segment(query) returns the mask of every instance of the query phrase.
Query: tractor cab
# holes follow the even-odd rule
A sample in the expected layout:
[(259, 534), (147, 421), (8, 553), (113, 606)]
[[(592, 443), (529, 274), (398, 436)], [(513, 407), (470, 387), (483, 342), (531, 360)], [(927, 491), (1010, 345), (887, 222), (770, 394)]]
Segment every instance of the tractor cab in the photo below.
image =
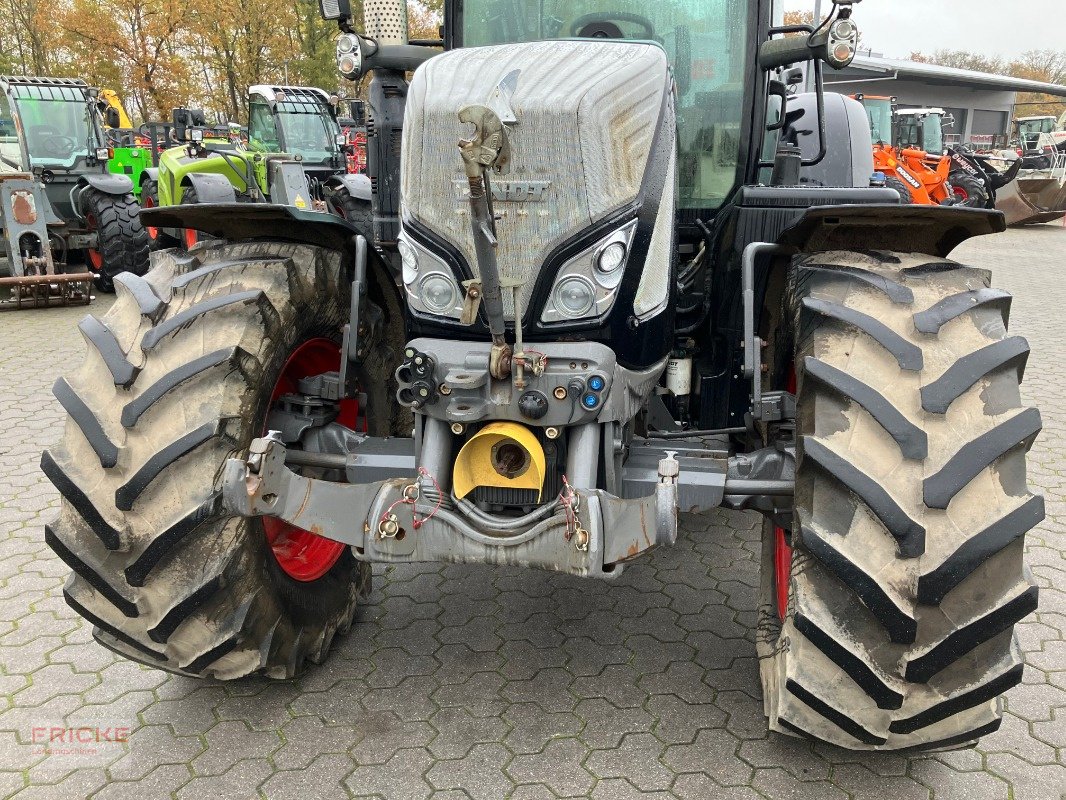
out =
[(105, 171), (108, 154), (104, 143), (101, 119), (95, 105), (98, 91), (80, 80), (12, 77), (0, 77), (0, 173), (30, 173), (43, 176), (49, 201), (61, 219), (76, 217), (71, 206), (70, 191), (81, 175)]
[(256, 85), (249, 88), (249, 118), (248, 145), (251, 150), (266, 153), (284, 153), (300, 158), (308, 168), (315, 165), (334, 169), (345, 161), (342, 149), (345, 139), (337, 120), (336, 110), (329, 95), (320, 88)]
[(904, 108), (895, 111), (898, 129), (898, 143), (900, 147), (922, 150), (931, 156), (938, 158), (943, 155), (946, 149), (944, 127), (954, 125), (954, 118), (941, 108)]
[(893, 146), (896, 140), (894, 132), (895, 120), (896, 97), (867, 95), (859, 93), (851, 96), (862, 104), (867, 114), (870, 125), (871, 140), (873, 145), (882, 146)]
[(1023, 155), (1027, 156), (1036, 155), (1041, 156), (1055, 151), (1066, 152), (1066, 111), (1057, 119), (1051, 115), (1023, 117), (1015, 120), (1017, 132), (1018, 143)]

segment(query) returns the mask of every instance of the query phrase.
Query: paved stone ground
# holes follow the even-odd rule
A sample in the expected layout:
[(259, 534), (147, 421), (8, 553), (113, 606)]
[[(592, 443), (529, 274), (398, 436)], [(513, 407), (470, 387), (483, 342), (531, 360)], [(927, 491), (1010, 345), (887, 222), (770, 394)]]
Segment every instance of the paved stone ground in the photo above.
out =
[[(130, 664), (93, 643), (89, 628), (60, 599), (66, 568), (43, 544), (42, 525), (55, 515), (59, 498), (37, 467), (40, 451), (58, 437), (62, 416), (49, 391), (55, 377), (82, 358), (82, 343), (74, 324), (84, 309), (27, 312), (0, 316), (0, 679), (0, 795), (24, 798), (267, 798), (356, 796), (403, 800), (407, 798), (702, 798), (724, 800), (835, 798), (1058, 800), (1066, 790), (1066, 417), (1062, 402), (1066, 381), (1066, 228), (1043, 226), (967, 244), (958, 253), (964, 261), (995, 268), (997, 284), (1015, 292), (1013, 332), (1028, 336), (1034, 346), (1024, 391), (1043, 410), (1044, 432), (1031, 453), (1031, 480), (1048, 495), (1048, 519), (1029, 536), (1028, 556), (1041, 591), (1041, 610), (1019, 627), (1028, 666), (1023, 684), (1010, 692), (1004, 726), (974, 750), (924, 757), (854, 753), (766, 733), (752, 636), (758, 549), (756, 516), (722, 511), (685, 518), (682, 542), (626, 570), (618, 581), (607, 585), (539, 572), (457, 566), (378, 569), (371, 604), (327, 664), (297, 682), (207, 684)], [(131, 729), (127, 743), (83, 743), (49, 755), (33, 742), (35, 728), (65, 725)]]

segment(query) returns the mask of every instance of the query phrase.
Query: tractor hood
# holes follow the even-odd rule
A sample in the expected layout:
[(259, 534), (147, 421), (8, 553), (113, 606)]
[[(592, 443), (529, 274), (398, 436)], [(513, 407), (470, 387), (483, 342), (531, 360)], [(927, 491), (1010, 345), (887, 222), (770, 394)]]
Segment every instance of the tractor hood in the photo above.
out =
[[(472, 126), (459, 123), (458, 110), (467, 105), (487, 105), (504, 122), (510, 147), (510, 163), (490, 180), (498, 235), (497, 259), (502, 280), (522, 282), (521, 300), (530, 317), (541, 312), (528, 306), (545, 262), (560, 263), (576, 240), (586, 242), (640, 218), (631, 257), (641, 259), (638, 313), (665, 304), (673, 235), (675, 128), (671, 78), (665, 52), (655, 44), (617, 41), (563, 40), (460, 49), (432, 58), (416, 71), (407, 98), (402, 147), (401, 182), (405, 270), (410, 276), (412, 259), (424, 271), (423, 254), (444, 255), (459, 279), (478, 276), (465, 175), (457, 142), (470, 135)], [(513, 318), (513, 303), (505, 291), (505, 316)]]

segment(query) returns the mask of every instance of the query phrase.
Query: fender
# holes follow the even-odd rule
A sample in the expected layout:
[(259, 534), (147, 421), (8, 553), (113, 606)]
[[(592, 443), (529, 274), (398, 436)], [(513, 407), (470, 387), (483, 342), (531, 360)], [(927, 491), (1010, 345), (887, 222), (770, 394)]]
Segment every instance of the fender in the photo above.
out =
[(961, 243), (975, 236), (1003, 232), (1006, 228), (1005, 215), (999, 211), (946, 206), (901, 205), (870, 205), (820, 206), (809, 208), (796, 224), (782, 232), (776, 244), (794, 247), (801, 252), (882, 250), (924, 253), (931, 256), (945, 258)]
[(232, 184), (225, 176), (217, 174), (190, 172), (183, 179), (183, 185), (191, 185), (196, 191), (199, 204), (231, 204), (236, 203), (236, 194)]
[(82, 187), (89, 187), (108, 195), (122, 197), (133, 192), (133, 181), (128, 175), (119, 173), (92, 173), (79, 176), (78, 185)]
[(148, 167), (143, 170), (140, 177), (140, 183), (142, 184), (149, 179), (155, 180), (158, 184), (159, 178), (159, 171), (158, 167)]
[[(140, 210), (140, 215), (145, 225), (166, 228), (192, 228), (229, 241), (265, 239), (286, 241), (319, 246), (333, 250), (345, 251), (352, 248), (354, 237), (363, 232), (337, 215), (302, 210), (292, 206), (261, 203), (237, 203), (232, 201), (228, 203), (163, 206)], [(368, 259), (380, 262), (383, 268), (387, 268), (377, 251), (371, 247), (368, 251)]]
[(346, 173), (332, 176), (325, 183), (326, 188), (345, 188), (353, 198), (370, 202), (372, 198), (370, 177), (364, 174), (353, 174)]

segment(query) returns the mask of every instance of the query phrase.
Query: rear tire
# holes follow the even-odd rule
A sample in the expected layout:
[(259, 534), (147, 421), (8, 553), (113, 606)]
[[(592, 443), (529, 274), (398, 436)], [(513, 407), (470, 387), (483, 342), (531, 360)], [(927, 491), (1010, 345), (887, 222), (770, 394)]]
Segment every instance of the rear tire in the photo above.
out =
[(1043, 518), (1043, 500), (1026, 489), (1025, 455), (1040, 427), (1039, 413), (1020, 402), (1019, 381), (1029, 347), (1023, 338), (1006, 334), (1010, 295), (988, 288), (988, 272), (917, 254), (835, 252), (800, 257), (790, 274), (787, 307), (796, 328), (797, 424), (797, 476), (786, 614), (778, 616), (773, 589), (773, 527), (765, 535), (759, 643), (766, 712), (773, 730), (818, 738), (850, 749), (947, 749), (968, 745), (1000, 726), (1002, 693), (1022, 680), (1022, 660), (1012, 626), (1036, 608), (1037, 592), (1023, 563), (1024, 533)]
[(304, 245), (259, 242), (200, 246), (195, 254), (161, 252), (147, 277), (119, 276), (119, 297), (101, 322), (89, 316), (80, 326), (90, 348), (81, 370), (56, 383), (55, 394), (69, 413), (63, 440), (42, 456), (42, 468), (64, 497), (60, 517), (46, 529), (46, 542), (74, 570), (64, 590), (68, 603), (92, 624), (97, 641), (116, 652), (155, 667), (188, 675), (233, 678), (260, 672), (283, 679), (300, 673), (306, 662), (323, 659), (336, 633), (348, 631), (359, 599), (369, 590), (370, 566), (354, 560), (348, 547), (322, 578), (296, 581), (281, 569), (259, 520), (230, 517), (221, 506), (219, 481), (225, 459), (246, 450), (252, 438), (261, 435), (272, 392), (289, 354), (309, 338), (335, 338), (349, 315), (341, 253)]
[(87, 260), (96, 275), (95, 282), (100, 291), (114, 292), (114, 278), (123, 271), (143, 276), (149, 267), (149, 243), (148, 236), (139, 219), (139, 207), (132, 193), (119, 197), (90, 188), (84, 191), (81, 198), (82, 212), (88, 222), (90, 230), (96, 230), (98, 239), (97, 247), (88, 250)]

